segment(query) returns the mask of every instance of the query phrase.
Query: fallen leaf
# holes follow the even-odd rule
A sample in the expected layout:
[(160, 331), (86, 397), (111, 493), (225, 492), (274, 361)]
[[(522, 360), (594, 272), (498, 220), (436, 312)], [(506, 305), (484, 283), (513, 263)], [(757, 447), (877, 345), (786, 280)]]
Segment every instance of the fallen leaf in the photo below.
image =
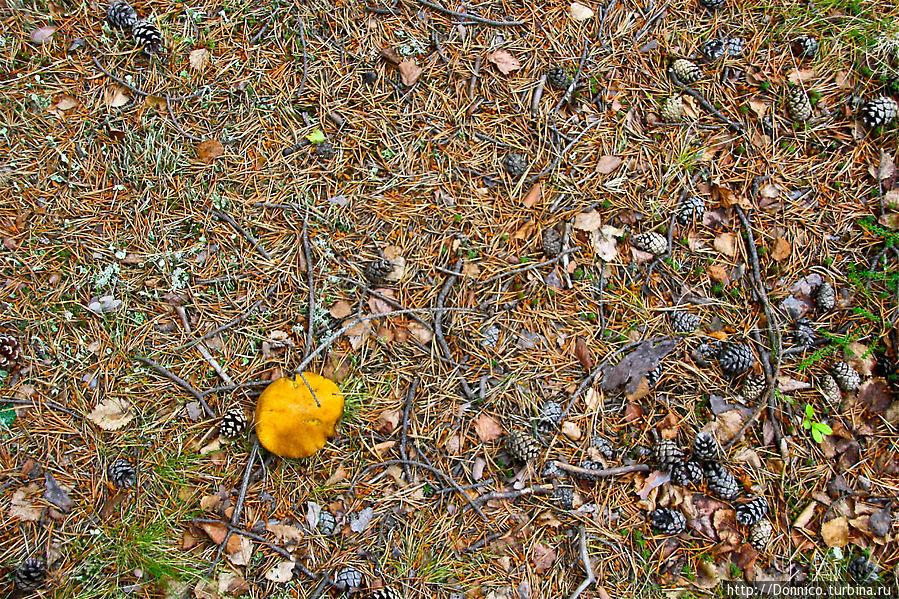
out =
[(523, 206), (527, 208), (531, 208), (537, 204), (540, 201), (542, 190), (541, 184), (538, 182), (531, 188), (522, 201)]
[(129, 103), (130, 99), (129, 95), (129, 90), (124, 86), (117, 84), (107, 86), (104, 90), (104, 102), (107, 107), (121, 107)]
[(711, 422), (701, 429), (716, 436), (720, 443), (726, 443), (733, 439), (740, 430), (746, 419), (742, 410), (734, 409), (725, 412), (719, 415)]
[(815, 77), (816, 73), (813, 69), (802, 70), (794, 67), (787, 75), (788, 80), (795, 85), (798, 85), (802, 82), (808, 81)]
[(273, 533), (279, 542), (290, 541), (298, 543), (302, 540), (303, 534), (300, 529), (295, 526), (273, 523), (268, 523), (266, 526), (266, 531)]
[(204, 580), (200, 580), (194, 586), (192, 594), (195, 599), (221, 599), (216, 587), (212, 582)]
[(385, 435), (389, 435), (398, 428), (401, 416), (400, 410), (385, 410), (380, 413), (376, 425), (376, 430)]
[(609, 174), (619, 167), (623, 161), (620, 157), (609, 155), (604, 155), (596, 162), (595, 171), (602, 174)]
[(671, 480), (670, 473), (659, 471), (654, 471), (646, 478), (643, 485), (637, 494), (641, 499), (646, 500), (653, 489), (657, 488)]
[(876, 178), (882, 181), (891, 177), (892, 177), (896, 170), (895, 163), (890, 152), (881, 149), (881, 156), (876, 174)]
[(778, 237), (774, 241), (774, 247), (771, 249), (770, 254), (773, 259), (777, 261), (782, 261), (787, 259), (791, 255), (792, 247), (788, 240)]
[(80, 103), (76, 98), (68, 94), (61, 94), (52, 107), (59, 112), (64, 112), (72, 109), (78, 106)]
[(727, 270), (721, 266), (713, 264), (706, 267), (709, 278), (714, 282), (726, 285), (730, 282)]
[(540, 574), (544, 573), (551, 569), (557, 557), (555, 552), (552, 548), (540, 543), (534, 545), (532, 552), (532, 560), (536, 572)]
[(264, 578), (273, 582), (282, 583), (288, 582), (293, 579), (293, 571), (297, 563), (293, 561), (282, 561), (275, 565), (265, 572)]
[(374, 516), (374, 508), (370, 507), (366, 507), (360, 511), (357, 515), (351, 518), (350, 523), (350, 528), (353, 532), (358, 533), (364, 532), (368, 527)]
[(894, 189), (884, 194), (884, 204), (886, 208), (890, 210), (899, 211), (899, 189)]
[(484, 443), (494, 441), (502, 435), (503, 430), (499, 422), (494, 418), (482, 412), (475, 422), (475, 430), (479, 438)]
[(424, 345), (430, 343), (433, 338), (433, 331), (421, 323), (415, 322), (407, 324), (407, 328), (414, 338)]
[[(233, 565), (240, 566), (245, 566), (249, 564), (251, 560), (254, 547), (251, 541), (247, 537), (236, 535), (232, 535), (226, 547), (226, 551), (228, 551), (228, 559)], [(237, 541), (238, 549), (230, 552), (231, 540), (235, 538), (239, 539)]]
[(574, 354), (584, 369), (588, 372), (592, 370), (594, 362), (588, 346), (586, 342), (582, 336), (578, 335), (575, 340)]
[(582, 432), (578, 426), (573, 422), (569, 421), (565, 421), (562, 425), (561, 430), (564, 436), (573, 441), (579, 440), (582, 436)]
[(768, 104), (760, 100), (749, 100), (748, 103), (750, 107), (755, 113), (759, 118), (763, 117), (768, 108)]
[(188, 60), (190, 66), (193, 70), (200, 71), (204, 70), (208, 63), (211, 55), (207, 49), (203, 48), (193, 50), (189, 54)]
[[(369, 298), (369, 307), (373, 314), (384, 314), (392, 311), (395, 309), (391, 304), (372, 294)], [(391, 289), (384, 288), (374, 289), (380, 296), (387, 297), (395, 300), (395, 292)]]
[(886, 381), (882, 378), (874, 378), (866, 381), (860, 387), (858, 391), (858, 402), (866, 408), (870, 412), (876, 414), (884, 413), (892, 402), (891, 391)]
[(398, 65), (398, 67), (403, 85), (411, 87), (416, 83), (423, 71), (423, 69), (416, 64), (414, 60), (403, 60)]
[(575, 21), (585, 21), (591, 19), (595, 14), (593, 10), (583, 4), (575, 2), (570, 5), (569, 12), (570, 17)]
[(352, 309), (351, 305), (347, 302), (343, 300), (339, 300), (333, 304), (330, 309), (329, 312), (333, 318), (338, 319), (346, 318), (352, 314)]
[(610, 392), (625, 384), (625, 393), (634, 393), (647, 373), (655, 369), (663, 358), (677, 347), (677, 339), (666, 338), (659, 341), (648, 340), (640, 343), (614, 366), (605, 364), (600, 371), (602, 378), (601, 388)]
[(30, 33), (29, 38), (31, 42), (38, 44), (46, 44), (51, 40), (57, 28), (54, 26), (46, 25), (35, 29)]
[(821, 535), (823, 540), (828, 547), (843, 547), (847, 545), (849, 541), (849, 527), (848, 520), (844, 515), (825, 522), (821, 526)]
[(874, 535), (880, 537), (886, 537), (890, 532), (892, 524), (892, 519), (890, 507), (888, 507), (878, 510), (871, 514), (869, 520), (869, 528)]
[(593, 209), (592, 211), (580, 213), (575, 216), (573, 227), (576, 229), (588, 232), (598, 231), (602, 224), (600, 213)]
[(521, 65), (518, 59), (505, 50), (498, 50), (488, 55), (487, 60), (496, 65), (499, 70), (504, 74), (508, 74), (521, 68)]
[(8, 513), (10, 518), (15, 518), (24, 521), (39, 521), (43, 512), (43, 507), (33, 505), (27, 496), (36, 490), (36, 485), (29, 485), (21, 489), (16, 490), (12, 495), (10, 507)]
[(206, 164), (210, 164), (214, 159), (223, 155), (224, 153), (224, 149), (221, 143), (215, 139), (208, 139), (201, 142), (197, 145), (197, 151), (199, 159)]
[(72, 507), (74, 503), (69, 496), (68, 492), (59, 485), (53, 476), (49, 471), (45, 471), (45, 486), (44, 499), (66, 513)]
[(117, 430), (127, 425), (133, 420), (134, 416), (130, 409), (130, 403), (123, 399), (112, 398), (100, 402), (86, 417), (104, 430), (110, 431)]
[(736, 236), (732, 233), (721, 233), (715, 237), (713, 244), (716, 250), (730, 257), (734, 257), (736, 253), (735, 244)]

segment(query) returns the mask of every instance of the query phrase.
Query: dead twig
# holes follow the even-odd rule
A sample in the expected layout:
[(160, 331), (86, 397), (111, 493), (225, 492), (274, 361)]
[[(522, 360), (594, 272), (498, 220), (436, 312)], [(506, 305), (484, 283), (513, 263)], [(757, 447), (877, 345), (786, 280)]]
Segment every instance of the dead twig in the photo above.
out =
[(553, 493), (553, 487), (550, 483), (545, 485), (536, 485), (520, 489), (515, 489), (510, 491), (494, 492), (488, 493), (475, 499), (474, 503), (481, 505), (493, 500), (513, 499), (528, 495), (548, 495)]
[(635, 43), (641, 39), (655, 24), (657, 20), (664, 15), (665, 15), (670, 4), (670, 2), (666, 2), (661, 8), (652, 15), (635, 35), (634, 34), (633, 40)]
[(563, 462), (555, 461), (555, 465), (560, 469), (581, 480), (594, 480), (600, 478), (606, 478), (636, 472), (645, 472), (650, 471), (650, 467), (645, 464), (636, 464), (605, 469), (588, 469), (575, 466)]
[[(220, 363), (212, 356), (205, 344), (199, 343), (197, 347), (199, 351), (204, 358), (216, 372), (221, 379), (228, 385), (235, 385), (234, 381), (224, 370)], [(191, 333), (192, 331), (184, 306), (176, 306), (175, 310), (179, 317), (187, 333)], [(200, 393), (205, 397), (206, 393)]]
[(27, 400), (0, 398), (0, 403), (4, 404), (17, 405), (39, 408), (42, 407), (46, 407), (69, 415), (79, 420), (83, 420), (84, 416), (53, 402), (47, 400), (43, 400), (39, 402)]
[(569, 599), (576, 599), (596, 580), (587, 548), (586, 535), (586, 531), (585, 526), (581, 525), (578, 530), (579, 534), (580, 550), (580, 555), (587, 578), (574, 590)]
[(267, 260), (272, 260), (271, 255), (262, 246), (260, 242), (247, 231), (228, 214), (218, 210), (213, 210), (213, 214), (220, 220), (227, 223), (252, 244), (254, 249)]
[(238, 528), (244, 507), (251, 474), (258, 455), (260, 445), (257, 437), (254, 439), (243, 475), (237, 501), (234, 508), (230, 521), (231, 527), (229, 527), (225, 537), (219, 544), (215, 557), (207, 573), (207, 577), (212, 576), (230, 537), (234, 528)]
[(307, 206), (304, 218), (301, 236), (302, 238), (302, 248), (306, 264), (307, 276), (307, 293), (308, 301), (306, 346), (304, 349), (304, 358), (307, 357), (312, 350), (314, 343), (314, 318), (315, 306), (314, 277), (308, 233), (308, 224), (309, 210)]
[(421, 379), (421, 377), (417, 375), (413, 380), (407, 392), (403, 415), (400, 449), (400, 455), (404, 461), (403, 467), (408, 483), (412, 482), (411, 468), (405, 461), (408, 460), (408, 453), (407, 449), (408, 441), (408, 433), (409, 419), (414, 398), (416, 392)]
[[(443, 316), (445, 309), (445, 303), (451, 289), (458, 277), (457, 275), (449, 275), (445, 281), (436, 301), (435, 317), (434, 322), (434, 336), (438, 341), (438, 345), (445, 358), (452, 359), (453, 357), (445, 338), (443, 330)], [(458, 373), (461, 386), (467, 399), (472, 400), (474, 396), (467, 382), (464, 378), (463, 370), (459, 368)], [(454, 271), (459, 271), (463, 261), (459, 258), (454, 266)]]
[(186, 349), (198, 343), (200, 343), (217, 335), (235, 326), (250, 317), (272, 294), (280, 282), (280, 278), (266, 290), (266, 292), (263, 297), (252, 304), (248, 310), (236, 318), (218, 327), (196, 339), (177, 349)]
[(482, 17), (445, 8), (428, 0), (417, 0), (418, 3), (448, 16), (449, 16), (490, 26), (502, 27), (505, 26), (519, 26), (527, 24), (523, 21), (498, 21), (489, 19)]
[(709, 112), (717, 118), (724, 122), (730, 130), (745, 136), (745, 130), (742, 125), (730, 119), (722, 113), (710, 103), (706, 99), (703, 95), (696, 90), (680, 81), (673, 73), (669, 73), (669, 76), (675, 85), (694, 98)]
[(562, 252), (551, 259), (544, 261), (527, 265), (516, 269), (495, 275), (483, 281), (476, 282), (479, 285), (486, 285), (506, 277), (516, 275), (550, 265), (554, 264), (558, 262), (568, 255), (580, 250), (577, 248), (572, 248)]
[(196, 398), (210, 418), (217, 418), (217, 414), (213, 411), (206, 401), (204, 395), (198, 391), (188, 382), (169, 371), (168, 369), (149, 358), (144, 357), (134, 356), (135, 360), (151, 368), (160, 374), (168, 378), (186, 390)]

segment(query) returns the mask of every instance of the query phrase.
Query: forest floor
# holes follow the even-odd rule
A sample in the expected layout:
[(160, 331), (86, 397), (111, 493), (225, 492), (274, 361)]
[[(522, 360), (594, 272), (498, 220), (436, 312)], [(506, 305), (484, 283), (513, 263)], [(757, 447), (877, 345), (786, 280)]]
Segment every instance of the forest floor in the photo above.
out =
[[(892, 511), (899, 486), (899, 396), (896, 376), (899, 261), (899, 135), (894, 124), (869, 129), (859, 119), (862, 103), (898, 91), (899, 4), (850, 0), (731, 1), (711, 12), (693, 0), (584, 2), (352, 2), (137, 2), (136, 12), (160, 28), (165, 49), (147, 57), (129, 32), (109, 26), (105, 4), (8, 0), (0, 10), (0, 240), (0, 511), (0, 589), (12, 592), (16, 569), (30, 556), (46, 565), (37, 592), (46, 597), (308, 597), (340, 593), (331, 584), (348, 566), (363, 573), (362, 590), (387, 586), (407, 597), (634, 597), (720, 594), (726, 580), (823, 581), (864, 577), (868, 565), (895, 591), (899, 550)], [(231, 407), (251, 414), (262, 387), (302, 366), (337, 381), (347, 404), (336, 436), (312, 458), (291, 461), (257, 451), (252, 430), (232, 441), (219, 437), (220, 416)], [(661, 437), (688, 450), (699, 431), (712, 432), (741, 495), (725, 501), (706, 484), (675, 484), (649, 453)], [(764, 497), (773, 533), (755, 544), (735, 511), (751, 497)], [(750, 348), (753, 373), (726, 378), (712, 353), (721, 341)], [(687, 516), (685, 531), (654, 530), (649, 512), (666, 507)], [(857, 390), (828, 390), (828, 373), (846, 363), (861, 377)], [(687, 88), (668, 74), (673, 59), (691, 58), (701, 73)], [(107, 468), (123, 457), (135, 467), (136, 485), (115, 486)], [(693, 197), (706, 209), (695, 218), (675, 218)], [(562, 419), (537, 418), (552, 402), (563, 407)], [(553, 86), (552, 67), (562, 68), (572, 84)], [(765, 381), (760, 395), (746, 393), (746, 380)], [(704, 58), (722, 38), (725, 57)], [(807, 96), (811, 115), (797, 120)]]

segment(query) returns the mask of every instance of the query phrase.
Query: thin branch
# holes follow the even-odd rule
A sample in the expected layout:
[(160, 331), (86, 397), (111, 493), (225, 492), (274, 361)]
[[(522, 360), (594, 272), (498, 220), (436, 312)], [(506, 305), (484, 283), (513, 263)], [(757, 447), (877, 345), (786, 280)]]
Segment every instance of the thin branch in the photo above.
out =
[(196, 339), (184, 345), (179, 349), (185, 349), (211, 338), (231, 328), (247, 319), (269, 298), (280, 282), (280, 278), (268, 288), (264, 296), (252, 304), (248, 310), (238, 317), (218, 327)]
[(301, 42), (302, 56), (303, 61), (302, 66), (302, 74), (300, 83), (295, 97), (300, 98), (303, 92), (307, 80), (308, 64), (306, 44), (304, 29), (304, 21), (300, 16), (299, 21), (299, 30)]
[(485, 285), (496, 281), (506, 277), (521, 274), (521, 273), (533, 270), (559, 262), (562, 258), (580, 250), (577, 248), (572, 248), (562, 252), (553, 258), (542, 262), (534, 263), (509, 271), (495, 275), (483, 281), (478, 281), (477, 285)]
[(639, 41), (650, 29), (654, 25), (657, 20), (665, 14), (671, 2), (666, 2), (660, 9), (649, 18), (641, 29), (634, 35), (633, 40), (635, 42)]
[(691, 87), (681, 82), (673, 73), (669, 73), (669, 77), (671, 78), (675, 85), (694, 98), (709, 112), (724, 122), (729, 128), (735, 132), (745, 135), (745, 130), (742, 125), (730, 119), (722, 113), (710, 103), (706, 99), (703, 95)]
[(592, 128), (600, 123), (601, 119), (598, 118), (589, 124), (579, 133), (575, 137), (553, 160), (550, 164), (539, 173), (530, 177), (524, 181), (526, 185), (542, 177), (554, 169), (569, 150)]
[(10, 399), (6, 398), (0, 398), (0, 403), (14, 405), (18, 405), (38, 408), (45, 407), (62, 412), (80, 420), (84, 420), (84, 416), (53, 402), (47, 400), (43, 400), (39, 402), (27, 400)]
[[(232, 378), (226, 373), (221, 365), (211, 354), (205, 344), (199, 343), (196, 347), (204, 358), (216, 372), (221, 379), (228, 385), (236, 385)], [(179, 317), (186, 331), (191, 334), (192, 330), (186, 312), (183, 306), (177, 306), (175, 310)], [(206, 393), (200, 393), (205, 397)]]
[(585, 526), (581, 525), (579, 528), (580, 554), (587, 577), (575, 590), (571, 595), (569, 599), (578, 599), (582, 592), (586, 590), (590, 585), (594, 583), (596, 579), (593, 570), (587, 547)]
[(213, 411), (206, 401), (204, 395), (198, 391), (189, 383), (171, 372), (166, 368), (149, 358), (136, 356), (135, 355), (134, 359), (153, 369), (160, 374), (168, 378), (186, 390), (197, 399), (210, 418), (216, 418), (217, 414)]
[(108, 77), (128, 89), (133, 93), (142, 97), (157, 96), (164, 99), (167, 102), (189, 100), (197, 97), (206, 92), (211, 85), (206, 86), (189, 95), (175, 96), (170, 96), (166, 94), (150, 92), (145, 91), (135, 87), (124, 80), (114, 75), (101, 65), (95, 56), (92, 59), (96, 67)]
[(315, 308), (314, 275), (311, 258), (311, 254), (308, 233), (308, 226), (309, 210), (307, 205), (302, 230), (302, 247), (305, 259), (307, 272), (308, 315), (306, 347), (304, 349), (304, 357), (307, 357), (314, 344), (314, 316)]
[(482, 505), (492, 500), (514, 499), (520, 497), (528, 495), (548, 495), (553, 493), (553, 487), (550, 483), (545, 485), (536, 485), (520, 489), (514, 489), (510, 491), (494, 492), (488, 493), (475, 499), (474, 504)]
[(592, 480), (622, 475), (634, 472), (645, 472), (650, 471), (650, 467), (645, 464), (636, 464), (605, 469), (588, 469), (575, 466), (559, 461), (554, 461), (555, 465), (560, 469), (579, 479), (586, 480)]
[(252, 244), (254, 249), (267, 260), (272, 260), (271, 255), (262, 246), (260, 242), (247, 231), (228, 214), (218, 210), (213, 211), (217, 218), (228, 224), (242, 235)]
[(508, 26), (519, 26), (527, 24), (523, 21), (498, 21), (489, 19), (475, 15), (460, 12), (445, 8), (428, 0), (417, 0), (419, 4), (423, 5), (446, 15), (486, 25), (499, 27)]
[(407, 481), (411, 484), (412, 480), (411, 468), (405, 461), (409, 459), (407, 450), (409, 419), (414, 398), (416, 392), (421, 379), (421, 377), (417, 375), (413, 380), (409, 388), (407, 393), (403, 415), (400, 449), (400, 455), (404, 461), (403, 466)]

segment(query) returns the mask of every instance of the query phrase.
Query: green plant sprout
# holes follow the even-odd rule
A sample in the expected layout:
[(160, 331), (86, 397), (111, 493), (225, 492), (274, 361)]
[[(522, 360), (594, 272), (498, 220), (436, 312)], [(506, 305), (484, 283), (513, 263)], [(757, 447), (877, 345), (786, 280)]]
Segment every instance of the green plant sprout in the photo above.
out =
[(804, 409), (805, 415), (802, 425), (806, 430), (810, 430), (815, 441), (820, 444), (823, 441), (824, 435), (831, 435), (833, 432), (832, 428), (828, 425), (815, 420), (815, 413), (814, 409), (810, 404), (806, 404)]

